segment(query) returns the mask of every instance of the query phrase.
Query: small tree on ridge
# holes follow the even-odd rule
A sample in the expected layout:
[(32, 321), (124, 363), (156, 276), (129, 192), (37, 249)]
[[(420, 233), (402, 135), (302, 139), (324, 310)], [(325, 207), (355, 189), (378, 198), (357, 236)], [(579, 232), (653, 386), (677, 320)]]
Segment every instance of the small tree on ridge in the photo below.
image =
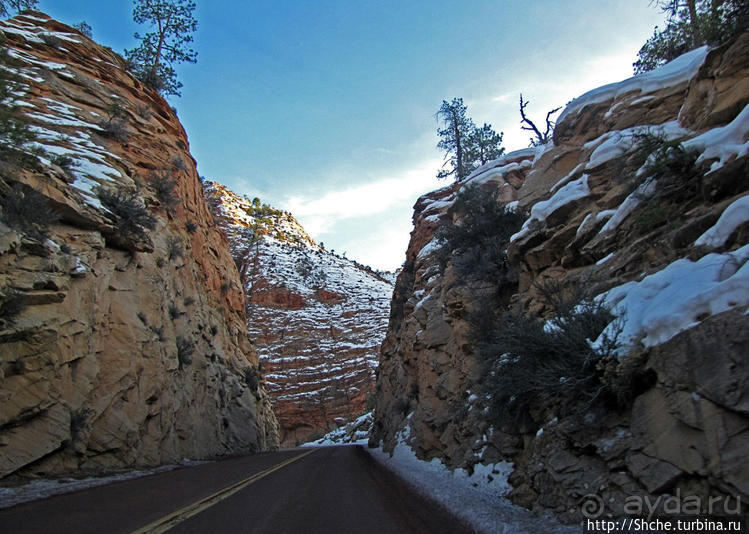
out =
[(503, 155), (506, 150), (501, 146), (503, 135), (502, 131), (498, 134), (492, 129), (491, 125), (484, 123), (482, 128), (475, 127), (468, 137), (467, 160), (471, 163), (473, 168), (483, 165), (489, 161), (496, 159)]
[[(438, 143), (437, 147), (447, 152), (443, 167), (437, 174), (437, 178), (445, 178), (449, 176), (454, 176), (456, 180), (460, 180), (469, 174), (471, 169), (467, 164), (465, 151), (469, 137), (474, 128), (474, 122), (466, 115), (467, 107), (463, 103), (462, 98), (453, 98), (452, 102), (443, 101), (441, 106), (436, 115), (438, 119), (442, 121), (445, 127), (437, 130), (441, 139)], [(448, 169), (443, 168), (448, 164), (452, 167)]]
[(134, 74), (148, 86), (157, 90), (164, 95), (180, 96), (179, 90), (183, 84), (178, 81), (173, 65), (182, 62), (197, 63), (197, 53), (187, 46), (193, 39), (192, 34), (197, 30), (197, 21), (193, 15), (196, 5), (193, 0), (134, 0), (133, 20), (140, 24), (150, 24), (154, 29), (142, 36), (136, 32), (135, 38), (140, 40), (140, 45), (132, 50), (125, 50), (125, 57), (130, 63)]

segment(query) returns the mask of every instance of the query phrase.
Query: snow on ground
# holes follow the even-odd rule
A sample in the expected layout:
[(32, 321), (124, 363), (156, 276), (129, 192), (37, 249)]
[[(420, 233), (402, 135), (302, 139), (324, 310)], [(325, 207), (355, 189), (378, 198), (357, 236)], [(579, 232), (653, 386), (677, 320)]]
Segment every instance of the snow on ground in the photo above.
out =
[(362, 446), (381, 464), (398, 475), (416, 491), (436, 501), (480, 533), (506, 534), (564, 533), (578, 532), (579, 527), (562, 526), (553, 519), (536, 516), (529, 511), (511, 503), (505, 496), (513, 489), (507, 481), (514, 467), (511, 462), (500, 462), (493, 464), (476, 464), (471, 474), (465, 469), (450, 470), (436, 458), (429, 462), (418, 459), (408, 443), (410, 435), (410, 415), (407, 419), (408, 423), (398, 436), (398, 442), (392, 455), (384, 452), (381, 448), (367, 449), (368, 433), (372, 423), (372, 413), (367, 413), (347, 425), (329, 433), (319, 440), (305, 444), (304, 447), (311, 447), (352, 444)]
[(563, 526), (551, 518), (537, 516), (525, 509), (513, 504), (505, 497), (511, 488), (507, 480), (512, 471), (512, 464), (507, 462), (487, 465), (476, 464), (472, 476), (463, 468), (451, 471), (436, 458), (429, 462), (419, 460), (407, 443), (411, 428), (407, 426), (401, 433), (392, 456), (380, 449), (365, 449), (380, 463), (397, 474), (420, 493), (438, 502), (462, 520), (469, 524), (479, 533), (505, 534), (568, 533), (579, 532), (580, 526)]
[(590, 191), (588, 185), (588, 175), (584, 174), (578, 179), (570, 182), (562, 187), (547, 200), (538, 202), (532, 206), (529, 218), (525, 221), (520, 231), (510, 237), (510, 242), (513, 242), (529, 234), (533, 225), (543, 223), (548, 216), (569, 203), (589, 195)]
[(706, 317), (734, 308), (746, 309), (749, 302), (749, 244), (735, 251), (722, 254), (711, 253), (694, 262), (686, 258), (680, 259), (639, 281), (632, 281), (616, 287), (599, 296), (614, 312), (621, 319), (610, 324), (592, 345), (599, 346), (604, 342), (605, 336), (611, 337), (617, 328), (621, 326), (619, 355), (626, 354), (632, 345), (640, 342), (647, 347), (661, 344), (683, 331), (695, 326)]
[[(38, 97), (34, 102), (27, 105), (32, 111), (25, 111), (26, 115), (34, 122), (30, 127), (40, 141), (27, 144), (27, 149), (40, 149), (52, 156), (67, 156), (74, 160), (69, 173), (76, 179), (71, 185), (81, 193), (82, 200), (87, 204), (97, 209), (107, 211), (101, 204), (94, 190), (102, 183), (126, 179), (122, 172), (113, 166), (112, 162), (120, 159), (104, 147), (94, 142), (89, 132), (102, 130), (101, 126), (86, 119), (84, 110), (68, 103), (46, 97)], [(75, 75), (65, 72), (67, 65), (38, 59), (34, 55), (18, 49), (9, 49), (8, 54), (29, 66), (16, 68), (6, 67), (6, 69), (39, 83), (46, 82), (39, 75), (46, 71), (50, 71), (74, 77)], [(61, 39), (77, 42), (77, 38), (58, 32), (35, 33), (30, 31), (39, 27), (17, 18), (15, 21), (4, 21), (2, 30), (22, 35), (28, 40), (41, 43), (40, 35), (48, 35)], [(23, 91), (17, 96), (27, 98), (28, 86), (22, 86)], [(40, 156), (41, 161), (47, 166), (51, 163), (46, 157)]]
[(205, 463), (201, 461), (184, 460), (178, 464), (166, 465), (151, 469), (127, 471), (107, 476), (81, 478), (39, 479), (23, 485), (12, 487), (0, 487), (0, 509), (8, 508), (23, 503), (62, 494), (124, 481), (173, 470), (177, 468)]
[(683, 143), (685, 149), (695, 148), (702, 152), (701, 156), (697, 159), (697, 164), (706, 161), (715, 160), (708, 172), (714, 172), (723, 166), (734, 157), (738, 158), (749, 154), (749, 116), (749, 104), (727, 125), (712, 129)]
[[(462, 181), (463, 185), (478, 185), (483, 184), (493, 179), (502, 180), (506, 174), (515, 170), (529, 168), (539, 156), (553, 145), (549, 144), (514, 151), (499, 158), (488, 162), (476, 169)], [(425, 201), (422, 216), (426, 219), (437, 221), (440, 215), (453, 205), (457, 195), (454, 193), (440, 200), (430, 200), (424, 196), (420, 197), (418, 202)], [(452, 186), (431, 192), (427, 195), (433, 195)], [(508, 160), (516, 160), (509, 163)]]
[(709, 47), (703, 46), (679, 57), (659, 68), (630, 78), (623, 81), (602, 86), (586, 93), (570, 102), (557, 120), (557, 124), (561, 124), (568, 117), (578, 113), (587, 106), (601, 103), (633, 91), (639, 91), (643, 94), (643, 98), (649, 94), (678, 84), (689, 80), (696, 74), (706, 58)]
[[(263, 340), (257, 344), (258, 356), (270, 371), (265, 375), (267, 388), (273, 399), (308, 405), (335, 390), (343, 389), (355, 394), (374, 380), (380, 346), (388, 326), (390, 302), (395, 274), (378, 273), (324, 249), (311, 238), (291, 214), (265, 206), (233, 193), (219, 184), (208, 182), (204, 185), (209, 196), (218, 199), (223, 221), (221, 225), (226, 230), (233, 250), (241, 250), (247, 243), (246, 230), (256, 226), (264, 233), (260, 241), (248, 252), (254, 263), (248, 272), (247, 293), (259, 296), (268, 289), (288, 290), (303, 299), (303, 303), (291, 309), (282, 306), (264, 305), (249, 306), (248, 331), (252, 338)], [(320, 293), (327, 291), (333, 293), (330, 299), (321, 298)], [(271, 329), (268, 325), (283, 325)]]
[(749, 221), (749, 194), (738, 199), (729, 205), (724, 211), (716, 223), (696, 240), (694, 246), (706, 246), (712, 248), (717, 248), (723, 246), (726, 241), (737, 228), (743, 224)]
[(637, 146), (637, 137), (646, 134), (656, 135), (667, 140), (672, 140), (687, 136), (690, 132), (682, 128), (677, 120), (658, 125), (651, 125), (637, 126), (623, 130), (609, 131), (593, 141), (588, 142), (585, 146), (596, 146), (585, 166), (586, 170), (593, 169), (630, 151)]
[(301, 445), (304, 447), (310, 447), (349, 444), (366, 446), (373, 420), (373, 412), (368, 412), (351, 422), (329, 433), (317, 440)]
[(639, 185), (635, 191), (630, 194), (614, 212), (606, 223), (599, 232), (599, 234), (605, 234), (613, 231), (642, 203), (654, 195), (657, 185), (657, 181), (653, 179), (648, 179)]

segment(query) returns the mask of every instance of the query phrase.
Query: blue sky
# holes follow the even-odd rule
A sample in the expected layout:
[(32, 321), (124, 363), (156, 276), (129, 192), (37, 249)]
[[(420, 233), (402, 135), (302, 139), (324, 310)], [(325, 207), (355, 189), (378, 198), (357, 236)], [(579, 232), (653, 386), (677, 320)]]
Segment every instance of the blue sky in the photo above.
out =
[[(437, 146), (435, 113), (443, 100), (462, 96), (475, 123), (487, 122), (503, 133), (507, 151), (527, 147), (529, 137), (519, 129), (518, 93), (530, 101), (529, 114), (542, 123), (546, 110), (562, 105), (591, 88), (628, 77), (638, 50), (664, 16), (646, 0), (492, 0), (440, 1), (271, 0), (261, 1), (197, 0), (198, 31), (194, 38), (199, 63), (177, 67), (183, 85), (182, 98), (171, 98), (187, 131), (200, 174), (223, 183), (236, 191), (291, 211), (317, 240), (366, 264), (391, 270), (403, 262), (411, 224), (412, 206), (419, 195), (446, 184), (434, 178), (443, 158)], [(40, 0), (39, 8), (66, 23), (89, 22), (97, 41), (119, 51), (135, 44), (132, 34), (139, 29), (132, 21), (131, 0)]]

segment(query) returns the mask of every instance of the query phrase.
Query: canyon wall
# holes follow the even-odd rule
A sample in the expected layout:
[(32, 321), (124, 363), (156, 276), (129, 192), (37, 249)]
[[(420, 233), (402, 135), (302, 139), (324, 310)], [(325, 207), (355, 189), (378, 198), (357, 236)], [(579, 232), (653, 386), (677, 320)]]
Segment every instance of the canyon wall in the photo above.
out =
[(327, 250), (316, 243), (291, 214), (237, 195), (217, 183), (206, 182), (206, 194), (215, 211), (219, 224), (228, 234), (234, 256), (242, 274), (247, 300), (248, 332), (257, 346), (267, 389), (280, 425), (281, 445), (294, 446), (330, 431), (354, 419), (368, 409), (367, 400), (373, 390), (378, 354), (387, 326), (389, 303), (393, 288), (389, 273), (380, 273)]
[(23, 147), (26, 163), (7, 160), (0, 164), (0, 292), (3, 312), (0, 318), (0, 478), (13, 474), (49, 476), (72, 472), (90, 472), (268, 450), (278, 446), (278, 429), (264, 385), (258, 381), (258, 357), (246, 333), (244, 295), (225, 235), (214, 225), (177, 112), (127, 72), (122, 58), (69, 27), (34, 11), (1, 23), (19, 81), (18, 104), (37, 138)]
[[(389, 328), (381, 353), (372, 444), (391, 450), (404, 440), (422, 459), (438, 458), (453, 468), (506, 460), (514, 463), (511, 500), (539, 511), (553, 511), (563, 520), (623, 515), (627, 496), (654, 497), (681, 494), (725, 503), (740, 496), (744, 514), (749, 497), (749, 469), (744, 452), (749, 448), (749, 373), (747, 367), (749, 284), (749, 33), (717, 49), (700, 48), (653, 72), (594, 90), (569, 103), (557, 122), (553, 143), (517, 152), (483, 166), (463, 181), (421, 197), (415, 205), (414, 230), (394, 293)], [(487, 206), (483, 198), (493, 198), (492, 231), (471, 206)]]

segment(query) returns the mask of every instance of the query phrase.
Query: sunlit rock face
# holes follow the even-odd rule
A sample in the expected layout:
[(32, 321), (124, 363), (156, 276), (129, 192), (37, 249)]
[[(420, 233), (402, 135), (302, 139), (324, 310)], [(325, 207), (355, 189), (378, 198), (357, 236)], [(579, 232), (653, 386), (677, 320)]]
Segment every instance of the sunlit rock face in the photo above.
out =
[[(271, 449), (278, 446), (278, 429), (263, 382), (258, 382), (258, 357), (246, 333), (244, 295), (225, 235), (214, 226), (188, 146), (188, 139), (175, 113), (159, 95), (143, 86), (125, 70), (123, 59), (69, 27), (35, 12), (0, 23), (20, 81), (19, 105), (38, 136), (34, 146), (45, 149), (33, 171), (4, 163), (0, 171), (0, 194), (6, 207), (0, 219), (0, 290), (4, 304), (11, 295), (23, 304), (20, 314), (4, 314), (0, 321), (0, 477), (16, 474), (52, 475), (177, 462), (184, 458), (201, 458)], [(13, 195), (28, 200), (41, 194), (43, 208), (60, 216), (46, 229), (47, 237), (32, 235), (10, 218), (6, 200)], [(150, 225), (129, 227), (127, 219), (139, 210), (152, 218)], [(110, 196), (125, 192), (131, 209), (119, 213)], [(170, 195), (156, 193), (155, 177), (164, 176), (173, 187)], [(109, 202), (103, 202), (99, 189), (110, 192)]]
[[(512, 500), (531, 508), (555, 511), (563, 520), (581, 520), (583, 496), (594, 493), (604, 514), (623, 515), (627, 496), (657, 497), (678, 494), (702, 499), (738, 497), (749, 503), (749, 469), (741, 452), (749, 447), (749, 386), (746, 351), (749, 329), (749, 181), (749, 35), (745, 34), (718, 49), (698, 49), (654, 72), (591, 91), (570, 103), (558, 120), (552, 145), (517, 152), (481, 168), (464, 181), (422, 196), (415, 206), (414, 229), (405, 264), (395, 286), (390, 324), (381, 354), (372, 442), (391, 450), (403, 434), (420, 457), (462, 467), (505, 460), (514, 462)], [(508, 396), (503, 407), (492, 401), (504, 393), (486, 388), (499, 375), (522, 376), (524, 351), (491, 353), (491, 341), (515, 331), (511, 321), (525, 315), (545, 321), (544, 332), (553, 332), (563, 321), (545, 293), (550, 287), (563, 296), (580, 292), (599, 299), (620, 319), (605, 322), (580, 350), (602, 350), (603, 333), (617, 340), (616, 349), (587, 368), (586, 390), (561, 387), (573, 376), (559, 371), (546, 388), (529, 397)], [(488, 279), (466, 269), (466, 250), (448, 248), (434, 236), (443, 229), (471, 220), (455, 201), (474, 184), (486, 194), (497, 193), (498, 209), (518, 210), (524, 217), (495, 249), (506, 252), (500, 278)], [(552, 376), (551, 363), (533, 369), (536, 375)], [(556, 347), (546, 346), (549, 363)], [(505, 386), (521, 392), (523, 387), (509, 383)]]
[(263, 205), (259, 199), (240, 197), (216, 182), (206, 182), (206, 195), (214, 209), (218, 223), (226, 232), (242, 276), (247, 299), (248, 331), (257, 347), (267, 387), (280, 427), (282, 446), (293, 446), (316, 437), (354, 419), (366, 410), (367, 399), (372, 393), (379, 350), (387, 328), (390, 298), (393, 288), (391, 273), (378, 272), (326, 250), (312, 239), (291, 214)]

